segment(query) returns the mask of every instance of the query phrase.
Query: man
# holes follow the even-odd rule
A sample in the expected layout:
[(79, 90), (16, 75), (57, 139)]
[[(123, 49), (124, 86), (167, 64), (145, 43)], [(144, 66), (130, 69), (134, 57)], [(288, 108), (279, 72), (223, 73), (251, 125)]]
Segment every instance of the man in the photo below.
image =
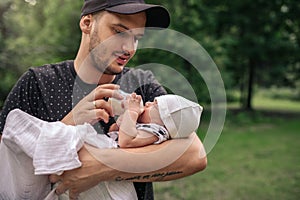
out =
[[(113, 96), (117, 97), (119, 88), (142, 95), (144, 102), (151, 101), (156, 97), (166, 93), (149, 71), (129, 70), (125, 66), (135, 53), (137, 42), (144, 35), (145, 27), (153, 27), (166, 28), (169, 24), (169, 15), (167, 10), (161, 6), (145, 4), (143, 0), (85, 0), (82, 10), (80, 22), (80, 28), (82, 32), (81, 44), (76, 57), (74, 61), (65, 61), (61, 63), (32, 68), (22, 76), (9, 95), (3, 108), (0, 119), (0, 131), (2, 132), (7, 114), (14, 108), (19, 108), (32, 115), (47, 121), (60, 121), (69, 125), (88, 123), (94, 124), (96, 129), (100, 132), (106, 133), (113, 120), (111, 108), (106, 99)], [(194, 132), (189, 138), (178, 141), (172, 140), (159, 145), (152, 145), (142, 148), (97, 150), (85, 145), (78, 153), (83, 166), (74, 170), (64, 172), (61, 176), (55, 175), (50, 176), (51, 183), (61, 182), (56, 189), (57, 195), (69, 190), (70, 198), (75, 199), (81, 193), (103, 181), (116, 181), (129, 180), (134, 182), (137, 195), (139, 199), (153, 199), (153, 191), (151, 182), (158, 181), (172, 180), (190, 175), (206, 168), (206, 156), (201, 142)], [(167, 155), (172, 158), (169, 162), (161, 164), (165, 158), (154, 157), (153, 153), (163, 149), (169, 151)]]

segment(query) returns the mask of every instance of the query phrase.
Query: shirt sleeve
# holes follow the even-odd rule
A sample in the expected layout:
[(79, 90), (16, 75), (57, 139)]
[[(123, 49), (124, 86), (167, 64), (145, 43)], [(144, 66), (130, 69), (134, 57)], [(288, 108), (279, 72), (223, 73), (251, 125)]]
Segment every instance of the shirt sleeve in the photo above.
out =
[(16, 108), (18, 108), (23, 111), (34, 116), (38, 115), (37, 114), (36, 108), (37, 108), (38, 99), (40, 96), (37, 84), (36, 79), (32, 71), (29, 70), (21, 76), (17, 83), (15, 85), (10, 92), (4, 104), (2, 111), (0, 115), (0, 134), (2, 134), (7, 116), (10, 111)]

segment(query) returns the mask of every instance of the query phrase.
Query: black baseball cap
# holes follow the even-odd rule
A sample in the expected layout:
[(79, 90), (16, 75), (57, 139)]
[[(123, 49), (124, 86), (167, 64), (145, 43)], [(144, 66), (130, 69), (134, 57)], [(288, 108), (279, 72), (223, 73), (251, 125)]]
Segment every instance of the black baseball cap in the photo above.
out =
[(147, 4), (142, 0), (85, 0), (81, 12), (81, 17), (85, 15), (91, 14), (100, 11), (104, 10), (115, 13), (124, 14), (133, 14), (145, 11), (147, 19), (146, 20), (146, 27), (151, 27), (166, 28), (169, 26), (170, 22), (170, 16), (168, 10), (162, 6), (158, 5), (151, 4)]

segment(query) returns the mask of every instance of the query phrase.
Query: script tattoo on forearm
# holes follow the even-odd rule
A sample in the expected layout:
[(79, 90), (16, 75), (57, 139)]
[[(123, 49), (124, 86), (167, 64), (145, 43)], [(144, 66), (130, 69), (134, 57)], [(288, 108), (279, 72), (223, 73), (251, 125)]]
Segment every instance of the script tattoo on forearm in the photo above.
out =
[(141, 175), (134, 176), (130, 177), (126, 177), (126, 178), (119, 176), (115, 178), (115, 181), (132, 181), (145, 180), (149, 180), (153, 178), (156, 178), (156, 180), (163, 180), (164, 177), (165, 179), (165, 177), (174, 175), (184, 173), (181, 171), (172, 171), (170, 172), (166, 172), (150, 174), (141, 176)]

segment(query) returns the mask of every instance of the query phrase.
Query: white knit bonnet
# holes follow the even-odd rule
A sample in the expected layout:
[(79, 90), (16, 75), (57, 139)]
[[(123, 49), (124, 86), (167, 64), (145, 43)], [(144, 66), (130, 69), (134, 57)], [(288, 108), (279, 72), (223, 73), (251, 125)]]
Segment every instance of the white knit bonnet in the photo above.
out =
[(160, 116), (165, 126), (169, 133), (171, 138), (184, 138), (189, 136), (192, 132), (196, 131), (199, 125), (200, 121), (201, 114), (203, 109), (200, 105), (189, 100), (183, 97), (177, 95), (167, 94), (169, 95), (164, 95), (154, 98), (157, 102)]

